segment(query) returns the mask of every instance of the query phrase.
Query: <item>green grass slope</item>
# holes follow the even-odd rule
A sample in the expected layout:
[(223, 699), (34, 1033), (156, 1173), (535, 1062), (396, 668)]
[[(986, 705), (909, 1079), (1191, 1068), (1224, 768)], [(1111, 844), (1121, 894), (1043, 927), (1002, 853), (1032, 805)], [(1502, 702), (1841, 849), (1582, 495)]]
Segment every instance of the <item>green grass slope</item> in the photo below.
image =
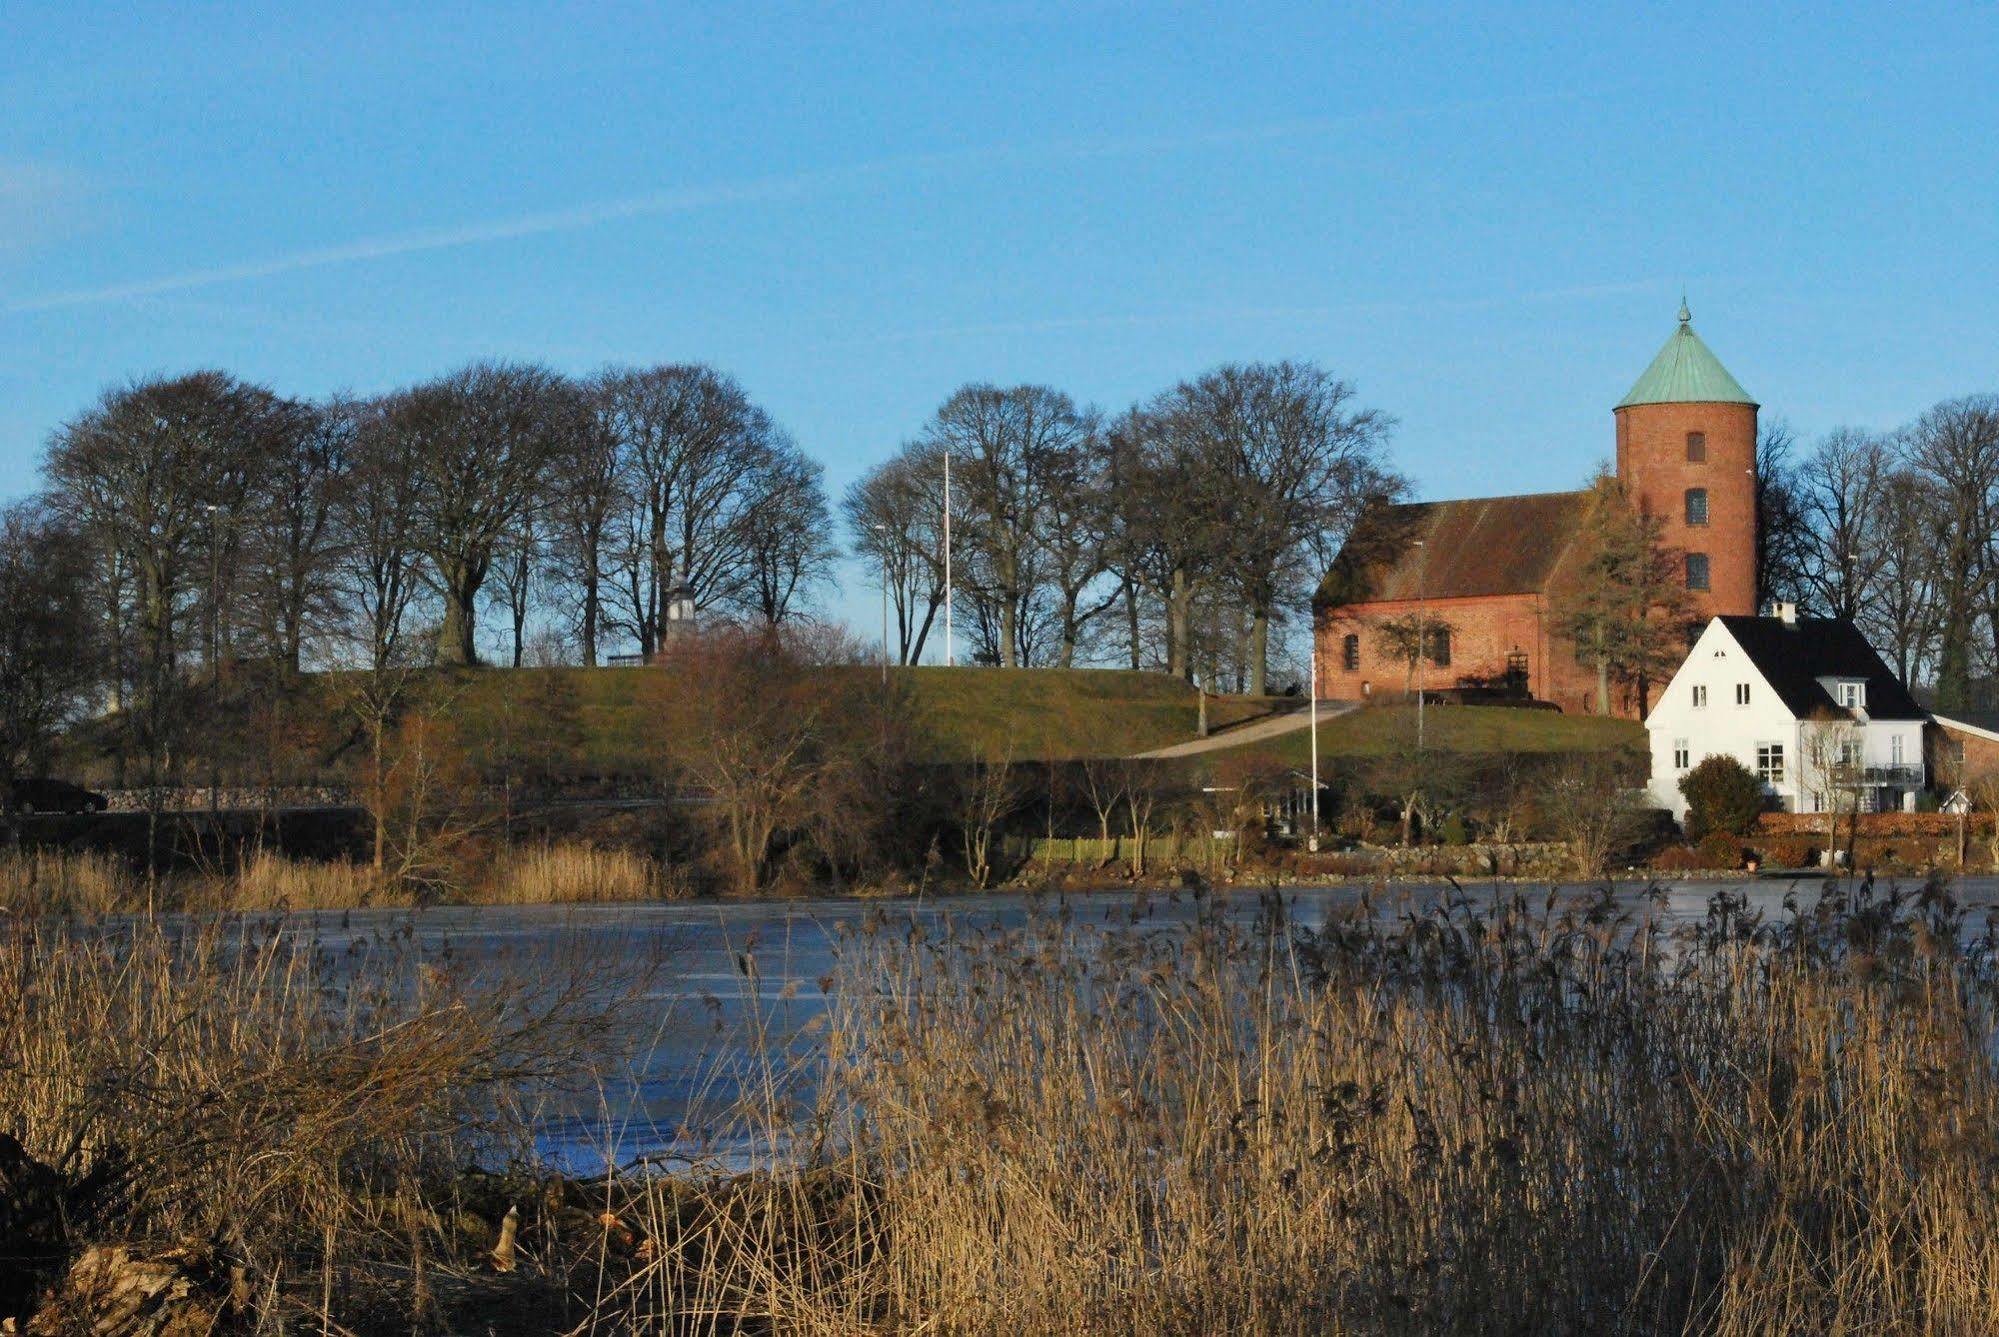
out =
[[(949, 762), (984, 755), (1030, 761), (1125, 755), (1196, 737), (1199, 706), (1196, 689), (1165, 674), (1101, 669), (1022, 669), (917, 667), (890, 670), (907, 692), (932, 759)], [(572, 704), (579, 725), (581, 769), (603, 774), (640, 771), (660, 752), (663, 721), (648, 718), (646, 684), (649, 674), (674, 672), (669, 668), (483, 670), (459, 675), (452, 713), (481, 736), (496, 736), (547, 697), (551, 681)], [(1210, 726), (1219, 727), (1269, 713), (1277, 703), (1262, 698), (1210, 697)], [(877, 674), (875, 668), (834, 668), (826, 674)]]
[[(1614, 749), (1641, 750), (1647, 745), (1643, 725), (1628, 720), (1506, 707), (1432, 706), (1425, 711), (1424, 746), (1443, 752), (1468, 754), (1589, 752)], [(1416, 709), (1400, 705), (1365, 708), (1321, 721), (1318, 732), (1321, 758), (1377, 757), (1403, 751), (1414, 744)], [(1301, 730), (1246, 747), (1296, 767), (1309, 764), (1310, 731)]]

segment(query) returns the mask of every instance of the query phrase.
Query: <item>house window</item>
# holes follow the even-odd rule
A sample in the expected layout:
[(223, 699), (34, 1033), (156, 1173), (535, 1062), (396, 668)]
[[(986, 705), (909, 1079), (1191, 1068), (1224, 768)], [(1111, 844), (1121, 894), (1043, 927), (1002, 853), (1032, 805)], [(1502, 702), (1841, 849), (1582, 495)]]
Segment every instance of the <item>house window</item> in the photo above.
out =
[(1838, 685), (1838, 702), (1844, 709), (1859, 709), (1865, 706), (1865, 683), (1843, 682)]
[(1708, 524), (1708, 494), (1706, 488), (1688, 488), (1684, 495), (1685, 524), (1689, 526), (1704, 526)]
[(1750, 701), (1750, 685), (1746, 683), (1738, 683), (1735, 689), (1735, 705), (1740, 706), (1747, 706)]
[(1342, 642), (1342, 665), (1346, 671), (1356, 671), (1360, 666), (1360, 637), (1356, 634), (1346, 634)]
[(1692, 687), (1693, 707), (1698, 708), (1705, 708), (1708, 701), (1708, 690), (1705, 684), (1697, 684)]
[(1699, 591), (1710, 590), (1709, 558), (1706, 553), (1687, 553), (1685, 559), (1685, 578), (1686, 588)]
[(1784, 784), (1784, 746), (1781, 742), (1757, 744), (1757, 774), (1762, 781), (1774, 787)]
[(1891, 735), (1890, 746), (1891, 753), (1890, 760), (1892, 765), (1899, 766), (1904, 765), (1904, 738), (1900, 733)]
[(1676, 739), (1673, 744), (1673, 764), (1675, 769), (1683, 771), (1689, 768), (1690, 760), (1690, 747), (1687, 739)]
[(1701, 463), (1707, 460), (1707, 445), (1704, 432), (1698, 431), (1691, 431), (1686, 434), (1686, 458), (1688, 462)]
[(1441, 667), (1448, 667), (1451, 662), (1451, 630), (1447, 627), (1440, 627), (1431, 632), (1430, 658), (1432, 663)]
[(1861, 767), (1863, 759), (1863, 745), (1859, 739), (1840, 739), (1839, 748), (1839, 763), (1842, 768), (1849, 770), (1857, 770)]

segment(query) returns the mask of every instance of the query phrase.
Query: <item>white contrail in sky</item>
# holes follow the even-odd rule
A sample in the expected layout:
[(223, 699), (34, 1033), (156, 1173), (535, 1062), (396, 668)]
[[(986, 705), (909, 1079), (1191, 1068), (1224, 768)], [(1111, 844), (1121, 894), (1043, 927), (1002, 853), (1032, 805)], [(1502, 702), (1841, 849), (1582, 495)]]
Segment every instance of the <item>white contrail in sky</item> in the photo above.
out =
[(482, 223), (423, 230), (371, 238), (254, 261), (187, 271), (119, 284), (57, 292), (11, 301), (6, 310), (27, 312), (140, 298), (235, 281), (256, 279), (322, 267), (579, 229), (630, 218), (688, 212), (706, 207), (770, 200), (802, 193), (833, 174), (821, 173), (733, 184), (668, 191)]
[[(8, 300), (0, 311), (27, 313), (129, 300), (331, 266), (582, 229), (627, 219), (678, 214), (706, 208), (786, 199), (888, 173), (973, 163), (1129, 156), (1323, 135), (1362, 124), (1491, 109), (1498, 101), (1470, 101), (1434, 106), (1391, 109), (1252, 127), (1153, 137), (1084, 139), (1032, 145), (1005, 145), (896, 157), (847, 166), (706, 186), (681, 188), (503, 219), (374, 237), (257, 260), (183, 271), (147, 279), (56, 292)], [(1531, 94), (1502, 100), (1505, 104), (1572, 100), (1581, 92)]]

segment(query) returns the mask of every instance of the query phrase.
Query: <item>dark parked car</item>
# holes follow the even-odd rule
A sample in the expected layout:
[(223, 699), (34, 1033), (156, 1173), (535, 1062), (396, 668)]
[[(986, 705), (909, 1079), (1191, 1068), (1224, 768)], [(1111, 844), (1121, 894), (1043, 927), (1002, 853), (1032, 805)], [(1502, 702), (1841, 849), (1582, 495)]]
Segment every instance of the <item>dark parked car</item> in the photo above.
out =
[(105, 811), (109, 803), (106, 796), (66, 781), (46, 777), (17, 780), (12, 787), (12, 803), (15, 810), (24, 813), (80, 813)]

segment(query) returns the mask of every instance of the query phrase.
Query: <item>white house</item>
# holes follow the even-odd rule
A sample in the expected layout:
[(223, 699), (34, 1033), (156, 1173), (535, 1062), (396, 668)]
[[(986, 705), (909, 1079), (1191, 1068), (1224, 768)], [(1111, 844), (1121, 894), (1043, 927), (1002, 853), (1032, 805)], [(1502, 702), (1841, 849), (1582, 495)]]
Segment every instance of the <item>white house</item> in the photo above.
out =
[(1708, 622), (1646, 720), (1651, 750), (1650, 799), (1683, 821), (1687, 804), (1679, 789), (1680, 778), (1709, 755), (1730, 755), (1762, 778), (1778, 807), (1794, 812), (1910, 809), (1925, 784), (1924, 727), (1928, 717), (1850, 621), (1798, 619), (1793, 605), (1783, 604), (1769, 617), (1718, 616)]

